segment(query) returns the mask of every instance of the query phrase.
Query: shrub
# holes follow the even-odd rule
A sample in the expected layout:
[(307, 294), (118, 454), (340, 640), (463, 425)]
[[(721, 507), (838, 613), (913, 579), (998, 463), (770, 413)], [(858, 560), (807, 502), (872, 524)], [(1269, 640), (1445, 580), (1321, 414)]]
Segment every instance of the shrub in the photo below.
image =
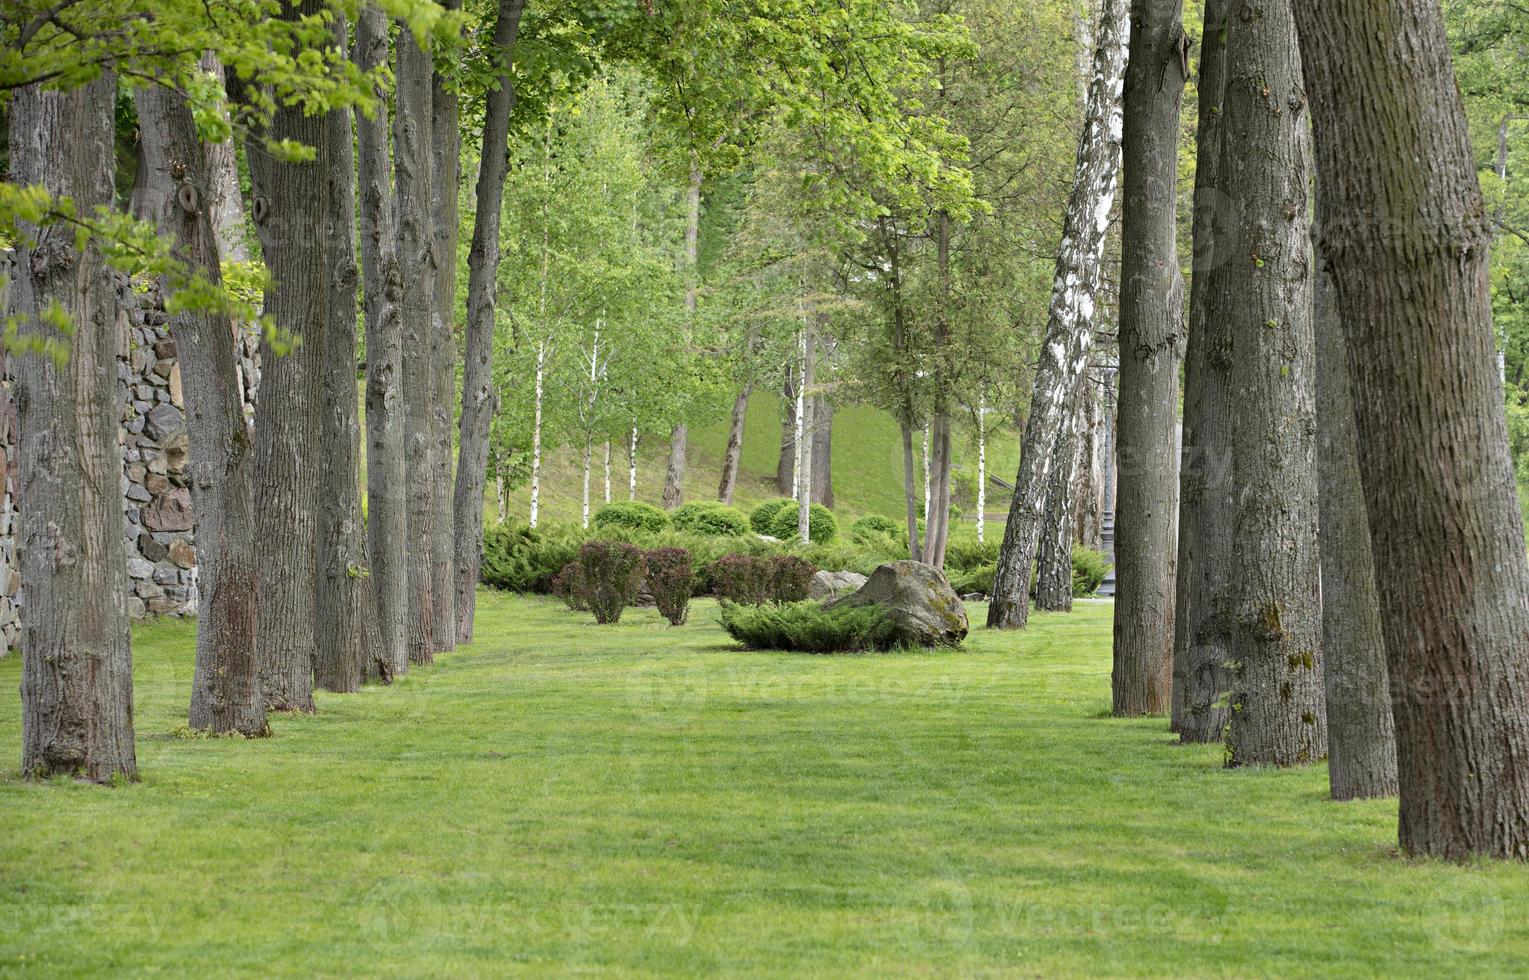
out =
[(720, 598), (735, 603), (749, 605), (759, 605), (771, 601), (773, 589), (772, 575), (767, 560), (751, 556), (736, 554), (729, 554), (721, 557), (709, 566), (707, 574), (713, 593)]
[(682, 625), (687, 620), (689, 603), (696, 579), (689, 551), (683, 548), (656, 548), (645, 553), (648, 588), (660, 613), (674, 626)]
[(721, 610), (721, 624), (730, 635), (749, 649), (790, 650), (817, 653), (851, 652), (888, 649), (892, 644), (892, 625), (877, 605), (855, 607), (841, 606), (829, 609), (819, 603), (809, 601), (772, 606), (743, 606), (724, 601)]
[(683, 505), (672, 512), (670, 519), (673, 527), (677, 530), (705, 536), (723, 536), (728, 537), (744, 535), (750, 531), (750, 520), (740, 509), (716, 502), (696, 502)]
[(800, 602), (808, 598), (810, 582), (818, 570), (811, 562), (795, 555), (778, 555), (768, 559), (768, 571), (771, 601), (786, 603)]
[(563, 600), (570, 610), (579, 611), (587, 609), (587, 605), (583, 597), (583, 590), (580, 580), (580, 564), (576, 561), (569, 563), (551, 579), (549, 592)]
[(638, 501), (618, 501), (603, 505), (593, 516), (592, 523), (596, 528), (623, 528), (654, 533), (660, 532), (670, 527), (670, 516), (663, 510), (651, 504)]
[(778, 498), (760, 504), (750, 513), (749, 522), (752, 529), (755, 533), (763, 535), (773, 535), (772, 528), (776, 518), (780, 512), (788, 507), (794, 509), (797, 505), (796, 501), (790, 498)]
[(989, 536), (986, 542), (978, 543), (974, 532), (963, 529), (961, 533), (952, 534), (946, 549), (946, 569), (964, 572), (975, 570), (988, 565), (996, 564), (1000, 548), (1002, 531), (995, 535)]
[[(837, 521), (828, 509), (819, 504), (811, 504), (809, 511), (809, 540), (814, 543), (827, 543), (837, 536)], [(790, 508), (782, 508), (773, 519), (769, 533), (775, 537), (788, 541), (797, 539), (799, 513), (794, 505)]]
[(485, 529), (480, 577), (483, 583), (495, 588), (519, 592), (547, 592), (555, 575), (576, 557), (585, 536), (583, 530), (573, 525), (547, 525), (537, 530), (524, 525), (512, 526), (501, 525)]
[(909, 556), (906, 546), (900, 542), (884, 536), (875, 536), (880, 539), (870, 544), (856, 544), (841, 538), (825, 544), (795, 545), (792, 552), (808, 560), (820, 569), (835, 571), (850, 571), (868, 575), (881, 565), (893, 561), (905, 559)]
[(591, 541), (583, 544), (578, 557), (578, 582), (582, 598), (599, 623), (610, 624), (618, 622), (623, 611), (636, 597), (642, 581), (644, 568), (643, 551), (625, 542)]
[(892, 519), (877, 515), (868, 515), (858, 519), (851, 524), (849, 538), (857, 544), (872, 545), (879, 545), (883, 537), (895, 540), (906, 533), (905, 528)]
[(996, 572), (996, 562), (965, 570), (949, 570), (948, 577), (952, 588), (959, 595), (978, 593), (991, 596)]
[(1106, 556), (1101, 552), (1081, 546), (1074, 546), (1071, 555), (1073, 571), (1073, 595), (1077, 597), (1091, 596), (1095, 593), (1113, 566)]

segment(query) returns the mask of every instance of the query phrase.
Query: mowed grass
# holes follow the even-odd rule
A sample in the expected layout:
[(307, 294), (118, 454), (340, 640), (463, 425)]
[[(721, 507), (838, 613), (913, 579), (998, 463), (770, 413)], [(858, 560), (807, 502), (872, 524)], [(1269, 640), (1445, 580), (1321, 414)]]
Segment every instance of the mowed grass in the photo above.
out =
[[(1329, 803), (1324, 769), (1225, 772), (1219, 749), (1175, 746), (1160, 719), (1109, 719), (1110, 606), (1083, 603), (1073, 615), (1038, 615), (1021, 635), (977, 631), (962, 651), (830, 657), (737, 651), (718, 629), (714, 604), (699, 602), (687, 627), (667, 629), (652, 610), (631, 610), (618, 627), (601, 627), (551, 601), (483, 594), (476, 642), (390, 687), (319, 697), (317, 716), (276, 718), (271, 740), (176, 739), (190, 689), (193, 624), (168, 621), (136, 631), (139, 784), (115, 789), (18, 781), (19, 708), (13, 692), (0, 706), (0, 973), (63, 974), (490, 976), (512, 973), (816, 975), (1452, 975), (1529, 973), (1529, 874), (1523, 866), (1418, 864), (1394, 856), (1394, 802)], [(0, 690), (16, 691), (21, 664), (0, 660)]]

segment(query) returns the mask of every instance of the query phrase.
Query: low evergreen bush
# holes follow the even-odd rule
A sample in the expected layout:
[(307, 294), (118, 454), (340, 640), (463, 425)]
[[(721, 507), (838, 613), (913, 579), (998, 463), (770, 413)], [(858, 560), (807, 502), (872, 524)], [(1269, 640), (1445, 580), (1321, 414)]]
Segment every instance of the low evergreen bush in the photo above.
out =
[(584, 532), (575, 525), (554, 525), (536, 529), (523, 525), (504, 525), (492, 526), (485, 529), (480, 578), (486, 584), (495, 588), (524, 593), (549, 591), (554, 576), (575, 557), (585, 538)]
[(727, 633), (750, 650), (786, 650), (816, 653), (856, 652), (889, 649), (892, 645), (892, 625), (877, 605), (854, 607), (840, 606), (829, 609), (817, 602), (809, 601), (777, 605), (746, 606), (724, 601), (721, 608), (721, 624)]
[(688, 617), (688, 608), (696, 578), (689, 551), (683, 548), (671, 547), (648, 550), (645, 555), (648, 588), (660, 613), (674, 626), (682, 625)]
[(850, 526), (849, 537), (854, 543), (874, 546), (880, 544), (883, 538), (895, 540), (906, 533), (904, 528), (892, 519), (879, 515), (867, 515), (856, 520)]
[(643, 580), (644, 562), (643, 551), (626, 542), (588, 541), (579, 550), (577, 579), (581, 597), (599, 624), (613, 624), (618, 622), (625, 608), (635, 600)]
[(996, 562), (965, 570), (947, 569), (947, 576), (954, 591), (959, 595), (963, 596), (975, 593), (990, 597), (996, 573)]
[[(833, 540), (837, 535), (837, 521), (828, 509), (819, 504), (812, 504), (809, 509), (809, 540), (816, 544), (826, 543)], [(794, 541), (798, 539), (798, 529), (799, 513), (796, 505), (793, 501), (791, 506), (778, 510), (767, 533), (784, 541)]]
[(1084, 597), (1094, 595), (1113, 566), (1107, 557), (1101, 552), (1081, 546), (1074, 545), (1071, 555), (1073, 571), (1073, 596)]
[(795, 509), (797, 505), (796, 500), (789, 498), (777, 498), (757, 505), (750, 514), (749, 518), (750, 526), (755, 533), (763, 535), (773, 535), (772, 528), (779, 513), (786, 508)]
[(750, 530), (749, 517), (740, 509), (716, 502), (695, 502), (680, 506), (669, 515), (674, 530), (705, 536), (735, 537), (747, 534)]
[(595, 528), (623, 528), (654, 533), (661, 532), (670, 526), (670, 515), (654, 505), (638, 501), (618, 501), (603, 505), (593, 516), (592, 523)]

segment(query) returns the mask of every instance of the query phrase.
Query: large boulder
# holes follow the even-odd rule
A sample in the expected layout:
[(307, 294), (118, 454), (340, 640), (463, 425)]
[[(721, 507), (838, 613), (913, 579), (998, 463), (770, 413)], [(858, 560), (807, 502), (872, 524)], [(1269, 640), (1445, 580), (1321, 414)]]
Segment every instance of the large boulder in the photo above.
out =
[(878, 605), (894, 626), (893, 640), (896, 644), (928, 647), (959, 645), (967, 635), (969, 627), (964, 607), (941, 571), (921, 562), (897, 561), (880, 566), (859, 590), (828, 603), (826, 607)]
[(854, 592), (864, 586), (867, 581), (867, 576), (851, 571), (834, 571), (820, 570), (812, 578), (808, 587), (808, 595), (810, 599), (821, 601), (833, 600)]

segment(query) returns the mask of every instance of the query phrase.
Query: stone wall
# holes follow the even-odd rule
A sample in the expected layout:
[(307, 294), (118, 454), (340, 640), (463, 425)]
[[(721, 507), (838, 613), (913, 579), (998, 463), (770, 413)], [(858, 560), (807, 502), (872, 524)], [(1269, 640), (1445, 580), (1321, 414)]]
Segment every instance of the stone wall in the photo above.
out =
[[(188, 469), (188, 443), (180, 369), (157, 287), (146, 291), (119, 283), (119, 380), (122, 386), (123, 513), (131, 591), (126, 600), (132, 618), (195, 613), (197, 599), (197, 563)], [(19, 606), (25, 600), (20, 580), (15, 537), (18, 480), (15, 459), (16, 416), (5, 371), (5, 352), (0, 353), (0, 466), (0, 641), (0, 656), (15, 646), (19, 635)], [(253, 421), (254, 394), (258, 383), (258, 338), (252, 329), (238, 332), (239, 374), (247, 420)], [(10, 253), (0, 252), (0, 274), (9, 272)], [(7, 297), (0, 291), (0, 311), (8, 310)]]

